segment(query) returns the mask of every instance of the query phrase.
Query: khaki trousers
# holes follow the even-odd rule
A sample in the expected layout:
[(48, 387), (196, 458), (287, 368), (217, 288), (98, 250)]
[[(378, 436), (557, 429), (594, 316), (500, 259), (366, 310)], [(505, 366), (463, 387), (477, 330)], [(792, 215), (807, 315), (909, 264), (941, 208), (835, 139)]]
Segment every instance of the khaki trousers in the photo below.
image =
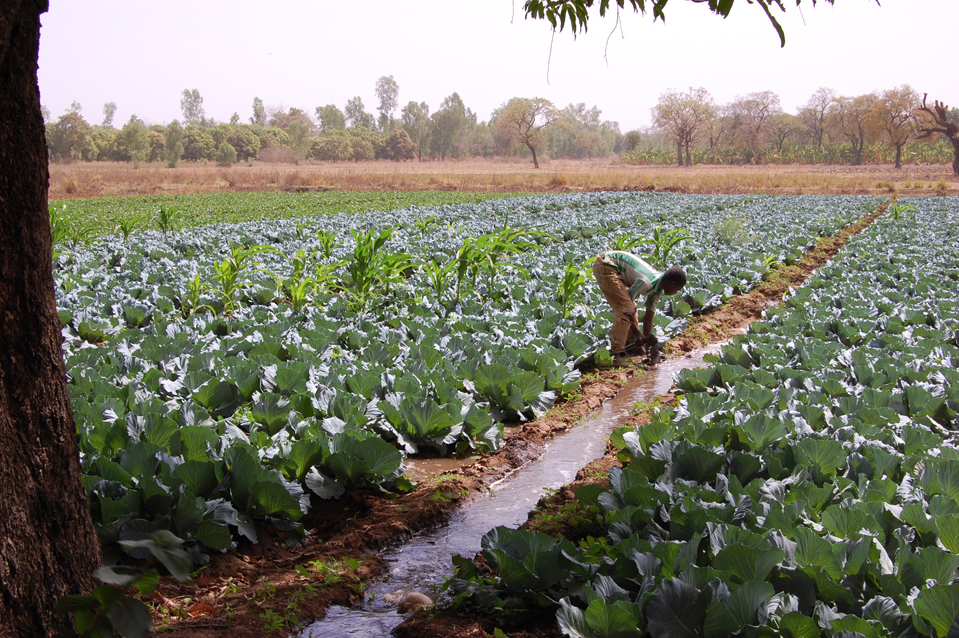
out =
[(609, 332), (611, 345), (610, 349), (611, 355), (624, 354), (628, 337), (632, 328), (641, 333), (636, 312), (636, 305), (629, 294), (628, 288), (616, 268), (603, 262), (601, 258), (597, 258), (593, 265), (593, 275), (610, 306), (614, 314), (614, 322)]

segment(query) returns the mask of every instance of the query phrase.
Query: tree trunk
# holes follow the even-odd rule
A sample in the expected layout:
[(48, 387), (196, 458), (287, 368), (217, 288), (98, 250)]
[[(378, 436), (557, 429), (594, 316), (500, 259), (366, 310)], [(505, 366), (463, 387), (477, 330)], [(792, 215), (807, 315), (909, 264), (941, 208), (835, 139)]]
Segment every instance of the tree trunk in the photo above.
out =
[(954, 149), (954, 160), (952, 164), (955, 176), (959, 176), (959, 137), (951, 138), (950, 139)]
[(0, 353), (0, 587), (0, 637), (43, 636), (56, 602), (64, 595), (89, 591), (93, 583), (93, 572), (100, 562), (100, 553), (80, 475), (75, 426), (67, 394), (59, 321), (56, 313), (47, 196), (49, 178), (44, 128), (40, 109), (37, 69), (41, 14), (47, 9), (46, 0), (6, 0), (0, 14), (0, 240), (0, 334), (4, 337)]
[(538, 169), (539, 167), (537, 157), (536, 148), (532, 146), (528, 146), (532, 154), (532, 156), (534, 163), (534, 168)]
[(682, 167), (684, 165), (683, 160), (682, 146), (682, 142), (678, 140), (677, 145), (677, 154), (678, 166)]
[(895, 168), (900, 170), (902, 167), (902, 145), (896, 145)]

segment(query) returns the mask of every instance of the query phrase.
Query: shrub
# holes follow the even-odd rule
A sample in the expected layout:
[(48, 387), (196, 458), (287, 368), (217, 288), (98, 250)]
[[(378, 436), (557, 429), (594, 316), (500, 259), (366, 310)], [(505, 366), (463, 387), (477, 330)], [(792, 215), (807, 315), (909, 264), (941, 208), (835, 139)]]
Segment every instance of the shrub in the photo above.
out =
[(185, 128), (184, 143), (184, 152), (183, 157), (188, 160), (196, 161), (213, 158), (217, 148), (211, 134), (208, 130), (192, 125)]
[(237, 162), (237, 151), (232, 145), (227, 142), (223, 142), (219, 147), (216, 154), (216, 161), (219, 166), (231, 166)]
[(334, 132), (313, 140), (310, 153), (312, 157), (324, 161), (344, 161), (353, 158), (353, 149), (350, 138), (347, 134), (340, 132)]
[(384, 142), (383, 158), (395, 161), (411, 160), (415, 158), (417, 149), (416, 145), (411, 139), (405, 130), (399, 129), (391, 132)]

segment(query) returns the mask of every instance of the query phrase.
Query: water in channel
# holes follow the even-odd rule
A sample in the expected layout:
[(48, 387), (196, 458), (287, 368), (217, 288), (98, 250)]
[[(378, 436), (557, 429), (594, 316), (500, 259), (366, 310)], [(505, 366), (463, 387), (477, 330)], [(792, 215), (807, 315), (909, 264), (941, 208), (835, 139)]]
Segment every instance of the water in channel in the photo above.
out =
[[(674, 359), (667, 360), (647, 373), (632, 377), (617, 395), (605, 403), (594, 417), (550, 441), (541, 457), (492, 485), (488, 494), (465, 505), (443, 527), (418, 534), (404, 544), (385, 550), (382, 554), (391, 566), (389, 575), (368, 589), (362, 603), (352, 608), (334, 606), (329, 609), (325, 618), (303, 629), (297, 638), (326, 638), (356, 636), (367, 638), (388, 638), (392, 629), (406, 618), (397, 611), (397, 602), (404, 593), (415, 591), (435, 597), (442, 582), (452, 575), (451, 557), (456, 553), (470, 558), (479, 551), (481, 537), (496, 526), (517, 527), (526, 521), (528, 514), (548, 489), (556, 489), (572, 481), (579, 469), (603, 454), (608, 435), (626, 421), (634, 404), (647, 401), (670, 390), (673, 383), (673, 374), (683, 369), (702, 367), (704, 354), (717, 353), (722, 344), (714, 344)], [(446, 471), (456, 468), (449, 460), (442, 459), (447, 465), (427, 469)], [(420, 473), (428, 468), (416, 467)]]

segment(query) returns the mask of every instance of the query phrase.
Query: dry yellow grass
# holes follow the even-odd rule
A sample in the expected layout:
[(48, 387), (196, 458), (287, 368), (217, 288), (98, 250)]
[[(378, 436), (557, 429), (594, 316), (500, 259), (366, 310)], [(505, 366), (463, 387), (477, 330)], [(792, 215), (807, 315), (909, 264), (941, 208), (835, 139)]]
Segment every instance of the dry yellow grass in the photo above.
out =
[(185, 163), (175, 170), (156, 163), (135, 169), (131, 164), (107, 163), (51, 165), (50, 199), (85, 197), (237, 191), (285, 191), (332, 190), (355, 191), (400, 190), (404, 191), (451, 190), (486, 192), (559, 192), (613, 190), (648, 190), (696, 193), (853, 194), (914, 195), (959, 194), (959, 180), (948, 165), (926, 166), (907, 166), (899, 171), (890, 166), (695, 166), (688, 168), (668, 166), (628, 166), (604, 160), (580, 161), (550, 161), (537, 170), (530, 163), (476, 160), (462, 161), (393, 163), (385, 161), (331, 164), (240, 164), (231, 168)]

